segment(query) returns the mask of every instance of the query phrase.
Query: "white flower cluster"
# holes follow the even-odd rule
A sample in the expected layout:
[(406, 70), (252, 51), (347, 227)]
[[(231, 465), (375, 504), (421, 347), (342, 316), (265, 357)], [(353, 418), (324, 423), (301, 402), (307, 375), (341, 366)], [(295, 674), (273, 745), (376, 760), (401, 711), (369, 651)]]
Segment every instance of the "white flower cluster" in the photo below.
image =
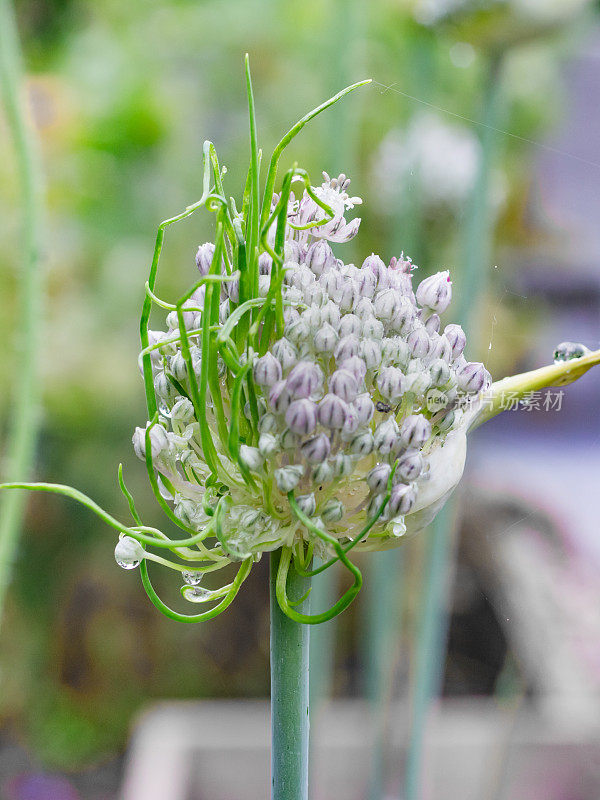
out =
[[(446, 441), (463, 433), (460, 402), (466, 395), (476, 395), (489, 387), (491, 379), (483, 364), (468, 362), (463, 355), (467, 338), (459, 324), (442, 324), (440, 318), (451, 302), (452, 284), (446, 270), (426, 278), (413, 290), (413, 264), (404, 255), (386, 264), (374, 253), (359, 266), (344, 263), (334, 255), (328, 240), (348, 239), (355, 234), (359, 225), (345, 221), (344, 211), (359, 201), (346, 195), (347, 178), (327, 179), (316, 193), (334, 210), (334, 218), (325, 225), (299, 231), (294, 229), (324, 219), (323, 210), (307, 195), (291, 207), (284, 268), (285, 333), (260, 358), (250, 353), (258, 410), (258, 436), (240, 446), (240, 460), (259, 488), (254, 492), (239, 480), (227, 487), (232, 500), (223, 523), (231, 552), (241, 557), (293, 543), (298, 537), (322, 545), (293, 515), (287, 495), (292, 491), (300, 509), (314, 524), (339, 540), (351, 541), (377, 516), (363, 544), (365, 549), (389, 545), (407, 530), (406, 518), (421, 508), (420, 495), (429, 499), (433, 463), (438, 463)], [(186, 311), (195, 374), (190, 377), (178, 344), (168, 344), (154, 351), (154, 384), (161, 403), (161, 422), (150, 431), (153, 461), (174, 491), (164, 492), (173, 500), (176, 515), (197, 531), (208, 523), (204, 482), (209, 472), (203, 457), (193, 406), (186, 394), (187, 381), (199, 379), (201, 359), (195, 334), (199, 311)], [(221, 325), (228, 317), (238, 301), (235, 282), (221, 295)], [(205, 244), (198, 250), (197, 265), (203, 274), (213, 254), (212, 244)], [(260, 277), (268, 287), (272, 262), (265, 252), (259, 258)], [(145, 430), (138, 428), (133, 439), (137, 455), (145, 458)], [(174, 338), (177, 319), (169, 316), (169, 332), (153, 334), (155, 343)], [(229, 405), (229, 381), (224, 363), (220, 380), (224, 406)], [(239, 466), (220, 452), (229, 473), (239, 479)], [(245, 412), (249, 424), (252, 413), (247, 402)], [(192, 297), (188, 309), (199, 303)], [(219, 449), (216, 429), (213, 439)]]

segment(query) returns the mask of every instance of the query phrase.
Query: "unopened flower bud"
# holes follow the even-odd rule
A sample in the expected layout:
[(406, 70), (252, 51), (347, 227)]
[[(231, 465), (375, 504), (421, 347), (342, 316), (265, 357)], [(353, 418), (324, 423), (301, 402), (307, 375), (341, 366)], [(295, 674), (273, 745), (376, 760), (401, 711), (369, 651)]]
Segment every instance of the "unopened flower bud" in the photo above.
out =
[(405, 376), (399, 368), (390, 366), (382, 369), (377, 378), (377, 386), (382, 396), (386, 399), (394, 402), (400, 399), (405, 390), (406, 384), (406, 380)]
[[(377, 516), (385, 502), (386, 497), (385, 493), (381, 493), (376, 495), (372, 497), (367, 506), (366, 510), (367, 518), (371, 519), (376, 516)], [(385, 516), (385, 508), (382, 516)]]
[(265, 252), (260, 254), (258, 259), (259, 275), (268, 276), (271, 274), (272, 268), (272, 257), (267, 253)]
[(283, 310), (284, 322), (286, 332), (293, 323), (298, 321), (300, 317), (299, 311), (293, 306), (286, 305)]
[(365, 362), (360, 356), (353, 356), (351, 357), (339, 362), (339, 368), (351, 372), (354, 376), (358, 385), (361, 385), (367, 373), (367, 367)]
[(327, 241), (320, 239), (309, 246), (305, 258), (305, 263), (317, 277), (329, 270), (335, 265), (335, 257), (331, 248)]
[(264, 459), (258, 448), (252, 447), (242, 444), (239, 451), (239, 456), (242, 463), (250, 470), (256, 472), (261, 469)]
[(375, 408), (372, 399), (368, 393), (362, 393), (356, 397), (352, 405), (352, 407), (356, 413), (359, 421), (359, 425), (364, 425), (369, 423), (373, 417)]
[(430, 337), (430, 346), (429, 359), (442, 359), (449, 364), (452, 360), (452, 348), (449, 341), (445, 335), (431, 334)]
[(444, 336), (449, 342), (452, 349), (452, 358), (457, 359), (463, 352), (466, 345), (466, 334), (460, 325), (453, 323), (446, 325), (444, 332)]
[(332, 270), (323, 274), (319, 279), (319, 283), (331, 299), (334, 302), (339, 301), (339, 297), (341, 292), (343, 280), (341, 274), (336, 270)]
[(274, 414), (270, 413), (266, 413), (259, 419), (258, 426), (260, 433), (276, 433), (278, 429), (278, 423), (277, 419)]
[(429, 371), (432, 385), (436, 387), (445, 386), (450, 379), (451, 375), (449, 364), (444, 359), (439, 358), (431, 363)]
[(237, 304), (239, 301), (239, 294), (240, 284), (239, 277), (235, 277), (234, 279), (226, 283), (226, 290), (230, 301)]
[(299, 439), (299, 435), (287, 427), (282, 431), (280, 438), (281, 447), (285, 450), (295, 450), (298, 444)]
[(452, 285), (448, 271), (441, 271), (427, 278), (420, 283), (416, 292), (416, 298), (419, 304), (423, 307), (429, 308), (435, 312), (442, 313), (447, 309), (451, 301), (452, 295)]
[(358, 302), (354, 308), (353, 313), (357, 316), (363, 321), (370, 318), (374, 315), (374, 310), (373, 303), (370, 299), (366, 297), (362, 297)]
[(305, 459), (311, 464), (319, 464), (325, 461), (329, 456), (331, 447), (329, 438), (324, 433), (312, 438), (301, 445), (301, 452)]
[(438, 333), (440, 329), (440, 318), (438, 314), (434, 313), (429, 316), (424, 323), (425, 328), (429, 334)]
[(382, 259), (377, 254), (372, 254), (363, 261), (362, 269), (371, 271), (377, 280), (377, 290), (387, 289), (388, 283), (388, 270)]
[(400, 437), (403, 447), (420, 449), (430, 437), (431, 433), (431, 424), (423, 415), (417, 414), (406, 416), (400, 428)]
[(321, 512), (321, 518), (326, 523), (334, 523), (339, 521), (343, 518), (344, 512), (344, 506), (338, 499), (334, 498), (328, 500)]
[(349, 335), (340, 339), (334, 350), (334, 355), (336, 362), (341, 363), (354, 356), (358, 356), (360, 351), (360, 341), (358, 337), (354, 335)]
[(121, 568), (129, 570), (137, 567), (145, 557), (146, 553), (142, 545), (135, 538), (128, 536), (122, 536), (116, 544), (114, 554), (116, 562)]
[(207, 242), (200, 246), (196, 254), (196, 264), (199, 271), (202, 276), (208, 275), (214, 254), (215, 250), (215, 246), (214, 243)]
[(317, 485), (327, 483), (333, 479), (333, 467), (326, 461), (323, 462), (315, 466), (312, 471), (311, 476), (313, 483)]
[(348, 279), (343, 282), (342, 285), (337, 302), (338, 302), (340, 310), (345, 313), (351, 310), (359, 298), (358, 289), (353, 281)]
[(297, 504), (300, 509), (306, 516), (310, 517), (314, 515), (316, 510), (316, 499), (314, 493), (310, 493), (310, 494), (298, 496), (296, 499)]
[[(160, 424), (156, 424), (151, 428), (149, 433), (151, 449), (151, 455), (154, 460), (162, 451), (168, 448), (169, 442), (167, 432)], [(146, 432), (147, 428), (136, 427), (132, 440), (135, 453), (140, 460), (145, 460), (146, 456)]]
[(339, 477), (345, 477), (351, 474), (354, 468), (354, 464), (352, 458), (349, 456), (339, 451), (332, 460), (332, 464), (334, 476)]
[(346, 314), (341, 319), (338, 330), (340, 337), (353, 336), (360, 337), (362, 330), (362, 320), (354, 314)]
[(416, 314), (415, 307), (408, 297), (404, 296), (400, 296), (396, 305), (390, 321), (391, 328), (398, 333), (405, 335), (411, 330), (415, 322)]
[(287, 387), (285, 380), (280, 381), (271, 388), (269, 395), (269, 402), (272, 409), (278, 414), (282, 414), (286, 412), (292, 400), (291, 394)]
[(361, 297), (372, 298), (375, 293), (377, 286), (377, 277), (373, 271), (369, 269), (362, 269), (356, 279), (358, 291)]
[(400, 307), (401, 301), (401, 297), (397, 291), (391, 288), (377, 294), (373, 304), (374, 312), (377, 318), (386, 322), (390, 322)]
[(305, 318), (300, 317), (294, 321), (288, 326), (286, 323), (285, 330), (286, 337), (294, 344), (298, 345), (307, 340), (311, 333), (311, 329)]
[(370, 429), (356, 435), (350, 442), (350, 451), (353, 455), (357, 455), (363, 457), (368, 455), (374, 450), (374, 438)]
[(435, 422), (435, 428), (438, 433), (446, 433), (452, 429), (459, 420), (462, 413), (459, 409), (451, 409), (438, 419)]
[(342, 429), (348, 413), (348, 406), (341, 398), (334, 394), (328, 392), (319, 404), (318, 417), (321, 424), (325, 427), (332, 429)]
[(418, 397), (423, 396), (431, 386), (431, 379), (428, 371), (419, 370), (411, 373), (407, 375), (406, 386), (406, 391)]
[(375, 493), (380, 493), (385, 491), (387, 487), (391, 470), (390, 464), (385, 463), (380, 463), (373, 468), (367, 475), (366, 480), (368, 486), (371, 491)]
[(345, 369), (337, 369), (331, 376), (329, 380), (329, 391), (339, 397), (346, 402), (350, 402), (354, 400), (358, 392), (358, 383), (353, 373)]
[(424, 326), (420, 325), (412, 330), (408, 337), (407, 342), (410, 353), (415, 358), (424, 358), (428, 355), (430, 347), (430, 338)]
[(277, 469), (274, 473), (277, 485), (280, 492), (286, 494), (295, 488), (303, 475), (304, 469), (301, 465), (292, 465)]
[(271, 349), (273, 354), (277, 359), (281, 365), (283, 371), (285, 372), (296, 364), (298, 360), (298, 355), (296, 350), (292, 343), (285, 338), (281, 338), (274, 343)]
[(303, 292), (304, 298), (304, 303), (308, 306), (313, 306), (318, 308), (322, 308), (327, 303), (329, 296), (323, 288), (318, 282), (313, 282), (304, 288)]
[(379, 340), (383, 339), (384, 333), (384, 327), (382, 322), (375, 317), (370, 317), (370, 318), (363, 320), (362, 335), (365, 339), (372, 339)]
[(386, 455), (397, 449), (399, 444), (398, 427), (394, 419), (390, 417), (379, 424), (375, 430), (374, 439), (374, 443), (376, 448), (381, 454)]
[(332, 353), (338, 341), (338, 335), (332, 326), (325, 322), (315, 334), (314, 339), (314, 345), (316, 353)]
[(317, 409), (315, 403), (305, 398), (293, 401), (289, 406), (285, 415), (286, 423), (293, 432), (302, 435), (307, 435), (313, 432), (317, 424)]
[(188, 372), (186, 362), (181, 352), (178, 352), (169, 359), (169, 369), (174, 378), (181, 383), (187, 379)]
[(287, 388), (291, 395), (297, 398), (305, 398), (311, 396), (318, 388), (321, 383), (322, 375), (320, 368), (314, 363), (310, 361), (301, 361), (293, 367), (288, 376), (286, 382)]
[(339, 307), (331, 299), (320, 309), (320, 318), (323, 323), (328, 323), (335, 329), (337, 329), (340, 323), (341, 315)]
[(491, 383), (491, 378), (489, 373), (482, 363), (476, 362), (467, 362), (457, 373), (457, 383), (459, 388), (470, 394), (475, 394), (483, 390), (488, 388)]
[(395, 482), (399, 481), (409, 483), (415, 481), (419, 476), (423, 470), (424, 460), (422, 455), (419, 450), (407, 450), (398, 460), (396, 470), (394, 474)]
[(413, 486), (402, 484), (397, 484), (392, 490), (389, 502), (389, 512), (391, 516), (402, 515), (406, 515), (412, 508), (416, 500), (416, 494)]
[(166, 403), (173, 401), (178, 395), (177, 391), (164, 372), (162, 371), (157, 373), (154, 379), (154, 386), (155, 392), (159, 399)]
[(181, 397), (173, 406), (171, 410), (171, 420), (186, 425), (190, 423), (194, 420), (194, 406), (188, 398)]
[(259, 438), (258, 444), (258, 448), (262, 456), (266, 458), (270, 457), (278, 451), (279, 447), (279, 442), (278, 437), (270, 433), (262, 433)]
[(282, 366), (275, 356), (268, 352), (265, 355), (257, 359), (253, 366), (253, 371), (254, 379), (259, 385), (273, 387), (282, 377)]

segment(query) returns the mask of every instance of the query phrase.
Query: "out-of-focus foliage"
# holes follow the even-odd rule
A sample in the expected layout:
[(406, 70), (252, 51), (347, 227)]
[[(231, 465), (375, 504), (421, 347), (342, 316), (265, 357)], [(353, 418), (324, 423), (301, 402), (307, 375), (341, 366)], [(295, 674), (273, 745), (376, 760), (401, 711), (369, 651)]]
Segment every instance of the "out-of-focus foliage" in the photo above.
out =
[[(29, 92), (42, 146), (48, 191), (46, 259), (47, 293), (44, 345), (45, 420), (39, 458), (38, 477), (75, 485), (113, 511), (125, 512), (116, 488), (116, 465), (122, 459), (129, 484), (146, 508), (152, 506), (142, 469), (131, 452), (130, 433), (144, 416), (142, 387), (137, 366), (137, 321), (157, 223), (181, 210), (200, 196), (202, 141), (212, 139), (231, 173), (245, 175), (248, 156), (242, 56), (250, 51), (262, 144), (268, 152), (290, 123), (346, 83), (370, 75), (376, 82), (301, 134), (288, 157), (306, 165), (316, 183), (321, 170), (345, 170), (365, 203), (357, 261), (373, 250), (389, 257), (404, 248), (425, 271), (450, 266), (459, 283), (465, 193), (451, 203), (428, 203), (417, 171), (408, 167), (404, 185), (382, 185), (404, 172), (395, 168), (386, 176), (374, 161), (386, 136), (404, 143), (419, 119), (429, 119), (476, 144), (482, 130), (468, 121), (481, 119), (481, 87), (490, 48), (487, 38), (463, 34), (466, 29), (450, 22), (422, 26), (408, 5), (389, 1), (317, 0), (291, 4), (262, 0), (153, 2), (58, 0), (46, 3), (23, 0), (16, 5), (29, 69)], [(149, 697), (260, 694), (267, 689), (266, 576), (255, 569), (235, 609), (202, 630), (185, 628), (158, 617), (137, 587), (113, 565), (111, 536), (84, 512), (52, 497), (35, 496), (31, 500), (1, 644), (2, 720), (18, 729), (46, 763), (73, 768), (117, 751), (125, 742), (132, 713)], [(560, 77), (563, 59), (577, 40), (565, 21), (548, 36), (534, 36), (504, 55), (502, 127), (526, 139), (538, 139), (557, 120), (562, 103)], [(19, 262), (19, 192), (13, 168), (11, 143), (0, 117), (0, 274), (1, 316), (0, 400), (5, 426), (11, 377), (18, 364), (9, 346), (20, 322), (14, 316), (15, 269)], [(501, 137), (496, 235), (509, 264), (511, 248), (533, 246), (541, 236), (526, 212), (533, 163), (531, 146), (517, 138)], [(211, 234), (195, 216), (167, 233), (161, 296), (171, 297), (193, 280), (195, 247)], [(510, 353), (495, 349), (497, 373), (508, 371), (519, 350), (513, 336)]]

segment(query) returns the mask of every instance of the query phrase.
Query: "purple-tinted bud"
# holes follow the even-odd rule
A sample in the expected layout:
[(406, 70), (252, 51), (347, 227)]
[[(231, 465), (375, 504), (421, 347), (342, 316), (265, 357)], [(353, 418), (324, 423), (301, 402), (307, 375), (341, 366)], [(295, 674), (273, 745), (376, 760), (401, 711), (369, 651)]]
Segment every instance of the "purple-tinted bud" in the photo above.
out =
[(369, 394), (368, 393), (364, 393), (357, 396), (353, 403), (353, 407), (357, 414), (359, 420), (359, 424), (362, 425), (368, 424), (371, 420), (374, 414), (374, 404)]
[(452, 349), (452, 358), (457, 359), (463, 352), (466, 345), (466, 336), (461, 326), (452, 322), (446, 326), (444, 330), (444, 336), (449, 342)]
[(338, 336), (334, 328), (329, 323), (324, 323), (315, 334), (314, 339), (314, 345), (316, 353), (332, 353), (338, 340)]
[(361, 297), (372, 298), (375, 293), (377, 286), (377, 277), (373, 271), (369, 269), (366, 270), (362, 269), (356, 279), (358, 291)]
[(230, 304), (228, 299), (226, 299), (220, 303), (219, 310), (219, 320), (220, 324), (224, 324), (228, 318), (230, 313)]
[(254, 379), (259, 385), (272, 387), (276, 383), (282, 378), (282, 366), (275, 356), (270, 353), (266, 353), (265, 355), (257, 359), (253, 366), (253, 371)]
[(343, 283), (337, 300), (340, 310), (344, 313), (351, 311), (354, 306), (357, 302), (359, 298), (358, 290), (354, 282), (350, 279), (346, 279)]
[(377, 279), (377, 290), (387, 289), (388, 283), (388, 270), (382, 259), (378, 255), (372, 254), (363, 261), (362, 269), (371, 271)]
[(354, 455), (363, 457), (368, 455), (374, 450), (374, 437), (370, 430), (366, 430), (355, 436), (350, 443), (350, 452)]
[(215, 251), (215, 247), (214, 243), (207, 242), (200, 246), (196, 254), (196, 264), (199, 271), (202, 276), (206, 276), (209, 272), (213, 256)]
[(302, 245), (294, 240), (289, 240), (285, 242), (284, 250), (285, 260), (287, 262), (291, 261), (300, 264), (304, 263), (305, 257), (305, 251)]
[(370, 490), (375, 493), (380, 493), (385, 491), (387, 487), (391, 470), (390, 464), (385, 463), (381, 463), (376, 466), (367, 474), (366, 479), (367, 484)]
[(390, 363), (395, 366), (400, 365), (404, 367), (408, 365), (410, 358), (410, 352), (408, 344), (404, 340), (399, 337), (385, 338), (382, 343), (382, 360), (386, 363)]
[(424, 464), (424, 460), (422, 454), (417, 450), (407, 450), (398, 460), (394, 478), (394, 482), (412, 482), (416, 480), (422, 472)]
[(284, 315), (284, 323), (286, 330), (295, 322), (300, 319), (300, 315), (299, 311), (295, 308), (291, 306), (284, 306), (283, 317)]
[(311, 332), (315, 332), (322, 326), (321, 317), (321, 310), (317, 307), (309, 307), (301, 313), (301, 318), (306, 324)]
[(288, 269), (287, 275), (289, 276), (289, 285), (302, 291), (307, 287), (315, 283), (315, 277), (309, 268), (303, 265)]
[(445, 360), (438, 358), (430, 364), (430, 376), (432, 385), (437, 387), (446, 385), (450, 379), (451, 375), (450, 368)]
[(278, 423), (277, 419), (275, 415), (271, 413), (266, 413), (259, 419), (258, 426), (260, 433), (276, 433), (278, 429)]
[(312, 306), (318, 308), (322, 308), (326, 303), (328, 299), (328, 295), (321, 285), (317, 282), (313, 282), (304, 288), (303, 293), (304, 301), (307, 306)]
[(398, 426), (393, 418), (388, 418), (377, 426), (374, 437), (375, 446), (381, 454), (385, 455), (397, 449), (399, 444), (398, 431)]
[(363, 321), (371, 318), (374, 314), (374, 309), (372, 301), (366, 297), (362, 297), (357, 303), (354, 309), (353, 313), (357, 316)]
[(361, 342), (361, 355), (368, 370), (369, 369), (374, 369), (381, 366), (382, 358), (382, 351), (380, 342), (372, 339), (366, 339)]
[(394, 402), (400, 399), (405, 390), (406, 384), (406, 377), (399, 368), (391, 366), (382, 369), (377, 378), (377, 386), (382, 396), (386, 399)]
[(430, 337), (430, 348), (429, 357), (432, 359), (441, 359), (449, 364), (452, 360), (452, 349), (450, 343), (445, 335), (440, 336), (439, 334), (433, 333)]
[(409, 448), (420, 449), (430, 437), (431, 433), (431, 423), (422, 415), (418, 414), (414, 414), (406, 417), (401, 426), (400, 431), (400, 438), (403, 446)]
[(258, 259), (259, 273), (261, 275), (266, 276), (271, 274), (272, 266), (272, 258), (269, 254), (265, 252), (260, 254)]
[(374, 312), (377, 318), (386, 322), (390, 322), (400, 307), (402, 297), (395, 289), (388, 289), (378, 293), (373, 303)]
[(292, 432), (302, 435), (307, 435), (313, 432), (317, 424), (317, 410), (315, 404), (310, 400), (303, 398), (292, 402), (289, 406), (285, 415), (286, 422)]
[(438, 333), (440, 329), (440, 319), (439, 315), (434, 313), (430, 316), (427, 319), (424, 323), (425, 328), (430, 334), (434, 333)]
[(351, 474), (354, 467), (353, 458), (341, 452), (336, 454), (332, 461), (332, 465), (334, 476), (339, 477), (343, 477)]
[(323, 307), (320, 312), (321, 322), (330, 324), (335, 330), (339, 325), (341, 316), (339, 307), (330, 299)]
[(326, 434), (319, 434), (319, 435), (307, 441), (301, 445), (301, 450), (303, 457), (311, 464), (319, 464), (326, 460), (330, 453), (330, 441)]
[(348, 335), (360, 336), (362, 329), (362, 323), (359, 317), (353, 314), (346, 314), (341, 319), (338, 330), (340, 337), (350, 336)]
[(394, 331), (404, 335), (408, 333), (412, 328), (414, 324), (416, 316), (416, 311), (414, 305), (407, 296), (401, 296), (400, 297), (390, 322), (390, 324)]
[(342, 430), (342, 439), (345, 441), (350, 441), (358, 429), (360, 424), (358, 416), (352, 405), (349, 405), (347, 415)]
[(318, 414), (319, 422), (324, 426), (331, 429), (342, 429), (348, 413), (348, 407), (345, 401), (344, 401), (335, 394), (329, 393), (320, 401)]
[(319, 282), (322, 287), (327, 293), (331, 299), (335, 301), (339, 299), (339, 295), (341, 291), (343, 279), (337, 270), (332, 270), (325, 273), (320, 277)]
[(353, 373), (345, 369), (337, 369), (331, 376), (329, 382), (329, 391), (339, 397), (346, 402), (350, 402), (354, 400), (358, 392), (358, 386), (357, 381)]
[(393, 516), (408, 514), (414, 505), (416, 500), (416, 493), (412, 486), (401, 484), (397, 484), (392, 490), (389, 502), (389, 513)]
[(276, 412), (274, 413), (282, 414), (286, 412), (291, 402), (292, 398), (286, 384), (285, 380), (280, 381), (271, 388), (269, 395), (269, 401), (271, 408)]
[(430, 340), (429, 335), (425, 329), (421, 324), (419, 327), (414, 328), (408, 337), (407, 342), (411, 355), (415, 358), (423, 358), (428, 355), (430, 347)]
[(488, 388), (491, 383), (491, 377), (489, 373), (482, 363), (476, 362), (467, 362), (457, 373), (457, 381), (458, 387), (469, 394), (473, 394)]
[(421, 282), (417, 288), (416, 294), (416, 298), (419, 304), (423, 307), (429, 308), (438, 313), (443, 313), (448, 307), (451, 301), (452, 295), (452, 285), (448, 271), (441, 271), (427, 278)]
[(336, 362), (340, 363), (354, 356), (358, 356), (360, 351), (360, 341), (358, 337), (353, 335), (349, 335), (340, 339), (334, 351), (334, 355)]
[[(380, 493), (372, 497), (367, 506), (366, 510), (367, 518), (371, 519), (379, 515), (384, 505), (386, 496), (385, 493)], [(386, 518), (387, 514), (386, 515), (387, 507), (381, 515), (382, 520)]]
[(305, 263), (316, 276), (320, 276), (325, 272), (331, 269), (335, 264), (335, 258), (332, 249), (326, 240), (320, 239), (309, 246), (305, 258)]
[(382, 339), (384, 335), (384, 326), (376, 317), (371, 317), (363, 320), (362, 331), (362, 336), (371, 339)]
[(305, 398), (311, 396), (318, 388), (321, 383), (322, 375), (320, 368), (315, 363), (308, 361), (301, 361), (294, 366), (287, 377), (286, 385), (291, 395), (298, 398)]
[(283, 371), (286, 371), (292, 367), (297, 363), (298, 357), (296, 349), (285, 337), (276, 341), (271, 348), (273, 354), (277, 359), (281, 365)]
[(356, 355), (355, 355), (341, 361), (339, 365), (341, 369), (349, 370), (355, 377), (359, 385), (361, 384), (365, 377), (367, 371), (367, 367), (363, 359)]

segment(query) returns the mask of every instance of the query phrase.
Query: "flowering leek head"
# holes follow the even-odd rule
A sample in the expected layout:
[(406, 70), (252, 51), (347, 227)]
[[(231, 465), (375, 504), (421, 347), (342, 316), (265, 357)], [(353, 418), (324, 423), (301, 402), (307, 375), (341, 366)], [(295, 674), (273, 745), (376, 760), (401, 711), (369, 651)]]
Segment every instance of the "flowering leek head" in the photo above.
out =
[[(501, 410), (500, 392), (523, 393), (576, 378), (598, 360), (598, 354), (570, 347), (556, 365), (494, 384), (483, 364), (467, 360), (465, 332), (448, 318), (453, 283), (447, 270), (423, 278), (407, 256), (386, 258), (371, 252), (358, 264), (344, 262), (343, 244), (357, 235), (361, 219), (353, 215), (361, 200), (349, 194), (349, 179), (343, 174), (313, 186), (307, 173), (295, 165), (277, 181), (277, 165), (283, 149), (311, 118), (360, 84), (348, 88), (301, 119), (276, 147), (261, 183), (251, 83), (247, 72), (251, 139), (249, 175), (236, 203), (222, 184), (225, 173), (210, 142), (204, 144), (204, 190), (199, 201), (160, 226), (142, 310), (140, 367), (147, 396), (148, 418), (133, 434), (134, 453), (144, 462), (157, 501), (180, 532), (177, 538), (143, 524), (119, 469), (119, 482), (136, 524), (124, 525), (76, 490), (44, 483), (28, 486), (66, 494), (86, 504), (120, 533), (114, 556), (125, 569), (140, 567), (143, 584), (153, 603), (171, 618), (193, 623), (215, 616), (230, 604), (253, 565), (265, 551), (281, 550), (276, 581), (277, 597), (283, 611), (295, 620), (310, 623), (328, 620), (344, 609), (361, 588), (362, 575), (351, 559), (351, 551), (393, 548), (431, 521), (459, 481), (464, 468), (467, 430)], [(190, 254), (191, 287), (173, 303), (156, 294), (158, 268), (166, 227), (201, 209), (215, 215), (215, 237)], [(352, 576), (352, 586), (330, 609), (312, 616), (299, 613), (286, 595), (287, 574), (293, 560), (295, 570), (312, 576), (340, 561)], [(184, 614), (170, 609), (157, 595), (149, 578), (148, 561), (160, 563), (177, 575), (184, 600), (204, 606), (197, 614)], [(238, 570), (218, 588), (206, 588), (205, 573)], [(152, 309), (164, 315), (161, 331), (149, 326)], [(321, 566), (310, 567), (316, 554)]]

